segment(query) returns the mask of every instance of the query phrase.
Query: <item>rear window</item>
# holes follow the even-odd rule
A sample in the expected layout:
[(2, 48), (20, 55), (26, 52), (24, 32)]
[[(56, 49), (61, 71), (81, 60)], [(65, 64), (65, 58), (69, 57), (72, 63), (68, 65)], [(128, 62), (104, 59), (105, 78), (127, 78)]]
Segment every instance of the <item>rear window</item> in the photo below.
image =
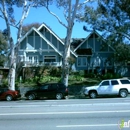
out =
[(121, 80), (119, 81), (123, 84), (130, 84), (130, 81), (128, 80)]

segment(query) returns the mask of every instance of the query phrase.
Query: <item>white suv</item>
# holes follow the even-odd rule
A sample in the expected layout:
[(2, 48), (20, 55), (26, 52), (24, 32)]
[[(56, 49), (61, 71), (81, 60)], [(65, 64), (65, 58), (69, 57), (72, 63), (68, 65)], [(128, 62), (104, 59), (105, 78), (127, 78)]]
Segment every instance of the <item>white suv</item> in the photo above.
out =
[(123, 78), (121, 79), (116, 79), (104, 80), (98, 85), (97, 86), (85, 87), (84, 92), (83, 92), (85, 96), (89, 96), (91, 98), (96, 98), (97, 96), (110, 95), (116, 95), (124, 98), (127, 97), (130, 92), (130, 80), (125, 78), (125, 79)]

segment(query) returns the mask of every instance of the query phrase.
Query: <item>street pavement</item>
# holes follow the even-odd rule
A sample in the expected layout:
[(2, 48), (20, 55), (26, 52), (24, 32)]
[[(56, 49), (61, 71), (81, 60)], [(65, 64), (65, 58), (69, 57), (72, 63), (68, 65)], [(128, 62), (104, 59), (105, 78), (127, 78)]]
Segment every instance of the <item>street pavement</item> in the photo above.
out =
[(129, 97), (127, 98), (108, 98), (86, 99), (77, 99), (55, 100), (38, 100), (30, 101), (26, 100), (10, 101), (12, 102), (2, 101), (0, 103), (0, 130), (9, 130), (7, 129), (14, 130), (125, 130), (130, 129), (130, 99)]

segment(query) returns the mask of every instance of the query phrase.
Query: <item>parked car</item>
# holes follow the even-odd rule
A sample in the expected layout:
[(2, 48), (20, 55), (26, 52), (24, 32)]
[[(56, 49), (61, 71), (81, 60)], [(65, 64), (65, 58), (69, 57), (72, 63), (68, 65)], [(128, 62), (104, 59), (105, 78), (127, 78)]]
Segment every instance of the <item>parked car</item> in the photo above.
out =
[(119, 96), (123, 98), (127, 97), (130, 92), (130, 80), (126, 78), (121, 78), (123, 79), (116, 79), (104, 80), (98, 85), (97, 86), (85, 87), (84, 92), (83, 92), (85, 96), (89, 96), (91, 98), (96, 98), (98, 96), (111, 95), (115, 95)]
[(16, 91), (10, 90), (7, 88), (0, 88), (0, 100), (5, 100), (10, 101), (14, 100), (18, 98), (20, 98), (21, 95), (20, 95), (19, 91)]
[(30, 90), (25, 93), (25, 97), (30, 100), (32, 100), (42, 98), (55, 98), (59, 100), (59, 99), (63, 99), (64, 97), (68, 95), (68, 88), (65, 88), (67, 87), (63, 84), (59, 83), (47, 83), (49, 84), (44, 84), (37, 87), (39, 88), (32, 90)]

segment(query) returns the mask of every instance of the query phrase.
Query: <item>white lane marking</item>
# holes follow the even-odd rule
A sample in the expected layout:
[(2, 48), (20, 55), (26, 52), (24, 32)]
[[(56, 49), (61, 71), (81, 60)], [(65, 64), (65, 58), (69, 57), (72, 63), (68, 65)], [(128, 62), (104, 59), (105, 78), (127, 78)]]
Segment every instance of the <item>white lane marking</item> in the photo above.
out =
[(55, 127), (64, 128), (69, 128), (72, 127), (70, 128), (75, 127), (104, 127), (105, 125), (105, 127), (118, 126), (120, 124), (93, 124), (89, 125), (60, 125)]
[(101, 113), (129, 113), (130, 111), (130, 110), (120, 110), (116, 111), (88, 111), (74, 112), (46, 112), (32, 113), (0, 113), (0, 116), (5, 116), (18, 115), (53, 115), (51, 114), (55, 115), (53, 114), (57, 115), (60, 114), (58, 115), (67, 114), (94, 114), (98, 113), (96, 114)]
[(41, 107), (39, 106), (43, 107), (41, 106), (48, 107), (77, 107), (82, 106), (80, 107), (85, 106), (109, 106), (124, 105), (130, 105), (130, 103), (89, 103), (91, 104), (87, 103), (89, 104), (52, 104), (48, 105), (50, 104), (46, 105), (48, 104), (40, 105), (31, 105), (33, 104), (25, 105), (20, 105), (16, 106), (12, 105), (6, 106), (0, 106), (0, 108), (13, 108), (26, 107), (26, 108), (29, 107)]

